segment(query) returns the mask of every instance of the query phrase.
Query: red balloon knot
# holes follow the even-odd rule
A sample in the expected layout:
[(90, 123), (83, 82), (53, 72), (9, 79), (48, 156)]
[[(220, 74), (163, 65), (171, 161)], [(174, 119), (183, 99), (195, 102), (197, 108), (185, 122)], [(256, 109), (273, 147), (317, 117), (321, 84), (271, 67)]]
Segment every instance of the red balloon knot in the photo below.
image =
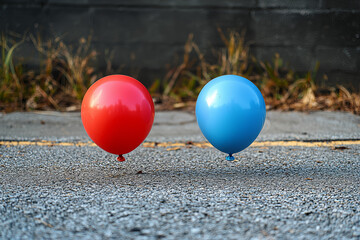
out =
[(120, 154), (117, 158), (117, 160), (121, 162), (125, 161), (125, 158), (121, 155)]

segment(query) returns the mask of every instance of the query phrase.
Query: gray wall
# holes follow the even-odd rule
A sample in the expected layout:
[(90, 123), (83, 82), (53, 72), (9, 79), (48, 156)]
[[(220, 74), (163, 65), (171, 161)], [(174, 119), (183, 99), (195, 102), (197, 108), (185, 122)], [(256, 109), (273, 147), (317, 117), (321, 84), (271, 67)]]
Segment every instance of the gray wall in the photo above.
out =
[[(163, 78), (167, 64), (175, 64), (177, 57), (181, 60), (183, 47), (189, 33), (194, 33), (195, 40), (203, 51), (223, 45), (216, 29), (217, 25), (224, 30), (231, 29), (241, 32), (245, 28), (247, 40), (252, 43), (252, 51), (259, 60), (271, 60), (276, 52), (297, 71), (307, 71), (314, 67), (316, 60), (320, 61), (320, 73), (327, 73), (329, 77), (328, 85), (343, 84), (360, 90), (360, 0), (197, 0), (126, 0), (120, 1), (106, 0), (0, 0), (1, 5), (0, 16), (0, 31), (5, 32), (41, 32), (43, 38), (61, 36), (69, 43), (76, 44), (80, 38), (93, 34), (93, 46), (103, 54), (106, 49), (114, 51), (113, 66), (126, 66), (122, 71), (128, 74), (136, 69), (140, 70), (138, 78), (147, 84), (155, 78)], [(26, 63), (36, 66), (39, 62), (29, 41), (22, 48)], [(101, 55), (98, 59), (99, 66), (103, 68), (106, 64)]]

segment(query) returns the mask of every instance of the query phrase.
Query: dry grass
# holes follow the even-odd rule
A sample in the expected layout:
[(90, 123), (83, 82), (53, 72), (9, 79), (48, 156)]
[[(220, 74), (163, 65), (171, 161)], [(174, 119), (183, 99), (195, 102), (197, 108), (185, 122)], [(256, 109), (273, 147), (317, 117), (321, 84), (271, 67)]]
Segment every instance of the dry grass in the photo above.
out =
[[(223, 48), (215, 50), (212, 59), (205, 56), (194, 40), (194, 35), (190, 34), (185, 44), (182, 63), (170, 69), (162, 80), (157, 79), (149, 89), (150, 93), (162, 103), (157, 109), (194, 108), (194, 102), (203, 86), (213, 78), (227, 74), (232, 74), (244, 76), (256, 84), (264, 96), (268, 109), (293, 110), (307, 111), (312, 110), (335, 110), (348, 111), (360, 115), (360, 94), (352, 93), (341, 85), (336, 88), (319, 89), (315, 81), (319, 67), (319, 62), (315, 65), (314, 69), (305, 74), (300, 75), (286, 66), (280, 56), (276, 53), (272, 62), (264, 62), (254, 58), (250, 53), (249, 46), (244, 39), (245, 33), (230, 32), (226, 35), (218, 29), (221, 38), (224, 44)], [(44, 110), (53, 109), (62, 111), (79, 110), (82, 98), (90, 85), (102, 75), (95, 71), (94, 64), (98, 53), (90, 48), (91, 38), (81, 38), (75, 49), (67, 45), (59, 38), (43, 41), (40, 36), (29, 36), (40, 56), (40, 67), (38, 71), (24, 69), (21, 62), (14, 60), (18, 50), (26, 36), (18, 37), (18, 42), (2, 34), (0, 41), (1, 52), (0, 75), (0, 111), (29, 110), (40, 109)], [(111, 52), (107, 61), (107, 73), (112, 72), (111, 57)]]
[(38, 97), (42, 97), (55, 108), (59, 110), (68, 109), (79, 109), (81, 100), (89, 87), (97, 78), (94, 67), (92, 67), (92, 62), (96, 57), (96, 51), (90, 49), (91, 38), (81, 38), (77, 48), (73, 49), (65, 44), (60, 38), (57, 38), (53, 41), (42, 42), (40, 37), (36, 38), (32, 36), (32, 40), (37, 50), (41, 53), (44, 58), (42, 62), (43, 67), (41, 69), (40, 74), (36, 76), (36, 79), (39, 84), (36, 92), (27, 103), (27, 109), (31, 108), (35, 109), (39, 108), (38, 102), (32, 100)]
[[(165, 77), (163, 83), (166, 89), (159, 95), (168, 103), (174, 104), (172, 108), (179, 106), (179, 102), (184, 102), (195, 101), (198, 94), (204, 85), (213, 78), (223, 75), (228, 74), (240, 75), (249, 79), (258, 86), (264, 97), (268, 109), (307, 111), (314, 110), (339, 110), (352, 112), (356, 114), (360, 114), (360, 94), (356, 93), (351, 93), (346, 88), (342, 86), (326, 89), (325, 93), (318, 88), (315, 81), (320, 64), (317, 62), (314, 69), (302, 76), (286, 66), (278, 53), (276, 54), (272, 62), (267, 62), (259, 61), (252, 56), (249, 51), (249, 47), (244, 40), (244, 34), (232, 32), (226, 37), (223, 32), (219, 29), (220, 35), (224, 43), (224, 47), (216, 52), (216, 62), (208, 62), (193, 39), (193, 35), (190, 34), (184, 48), (184, 53), (183, 62), (178, 66), (170, 70)], [(160, 89), (160, 81), (156, 81), (150, 91), (155, 92)], [(180, 105), (184, 107), (195, 105), (195, 104), (184, 104)]]
[(185, 100), (185, 101), (195, 99), (204, 85), (209, 81), (214, 78), (222, 75), (229, 74), (241, 75), (245, 77), (249, 76), (252, 70), (250, 64), (249, 46), (245, 45), (243, 34), (241, 35), (235, 32), (231, 32), (229, 38), (226, 38), (222, 31), (218, 29), (220, 35), (223, 40), (226, 47), (216, 53), (217, 63), (211, 63), (208, 62), (198, 46), (193, 40), (193, 34), (190, 34), (184, 48), (183, 62), (178, 66), (169, 70), (162, 82), (164, 87), (162, 88), (161, 87), (160, 80), (155, 81), (153, 85), (150, 88), (150, 92), (154, 93), (159, 89), (164, 89), (161, 95), (166, 98), (170, 96), (174, 98), (178, 101)]
[(24, 67), (19, 63), (14, 66), (13, 59), (14, 51), (22, 42), (13, 43), (11, 47), (9, 45), (10, 40), (2, 35), (1, 41), (2, 51), (2, 64), (0, 70), (1, 75), (0, 90), (0, 110), (7, 111), (17, 110), (50, 109), (63, 110), (79, 110), (81, 100), (89, 86), (97, 79), (92, 62), (96, 57), (96, 52), (90, 49), (90, 39), (80, 39), (78, 46), (75, 50), (68, 46), (59, 37), (52, 40), (44, 41), (38, 36), (31, 35), (30, 37), (36, 49), (40, 55), (40, 70), (36, 72), (32, 70), (24, 72)]

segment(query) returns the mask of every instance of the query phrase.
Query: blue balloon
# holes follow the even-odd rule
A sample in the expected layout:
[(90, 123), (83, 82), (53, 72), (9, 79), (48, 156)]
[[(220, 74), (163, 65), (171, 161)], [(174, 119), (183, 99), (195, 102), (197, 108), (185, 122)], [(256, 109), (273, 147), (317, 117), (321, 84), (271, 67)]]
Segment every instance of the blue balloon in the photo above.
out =
[(266, 115), (266, 109), (264, 100), (262, 95), (258, 88), (250, 81), (243, 77), (235, 75), (223, 75), (212, 80), (205, 85), (198, 96), (196, 104), (196, 116), (198, 124), (204, 136), (214, 147), (223, 152), (229, 154), (227, 160), (234, 160), (233, 154), (241, 151), (248, 147), (256, 138), (259, 134), (264, 124)]

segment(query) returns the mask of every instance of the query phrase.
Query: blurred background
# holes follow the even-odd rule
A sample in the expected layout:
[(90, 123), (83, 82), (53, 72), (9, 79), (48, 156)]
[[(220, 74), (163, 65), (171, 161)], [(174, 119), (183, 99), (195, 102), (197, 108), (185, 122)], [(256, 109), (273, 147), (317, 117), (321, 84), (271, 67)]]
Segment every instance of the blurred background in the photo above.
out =
[(189, 107), (205, 83), (218, 75), (229, 74), (243, 75), (255, 83), (262, 91), (269, 109), (296, 110), (320, 109), (343, 110), (359, 113), (360, 105), (359, 95), (360, 85), (360, 0), (338, 1), (334, 0), (151, 0), (1, 0), (0, 24), (2, 56), (1, 60), (0, 111), (44, 109), (79, 110), (81, 100), (88, 87), (95, 81), (103, 76), (118, 73), (133, 76), (139, 80), (149, 89), (155, 101), (165, 109)]

